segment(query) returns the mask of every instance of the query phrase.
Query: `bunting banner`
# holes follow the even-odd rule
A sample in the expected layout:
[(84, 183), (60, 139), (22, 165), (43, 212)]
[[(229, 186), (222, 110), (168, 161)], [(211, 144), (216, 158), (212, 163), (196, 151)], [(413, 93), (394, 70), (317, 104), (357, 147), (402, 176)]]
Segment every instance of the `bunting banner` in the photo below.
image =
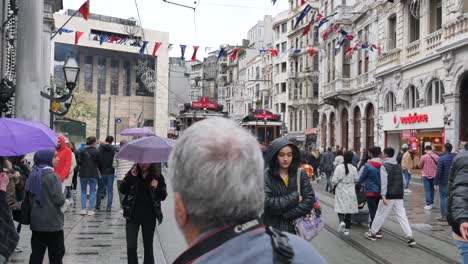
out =
[(278, 55), (278, 54), (277, 50), (273, 49), (271, 49), (269, 50), (272, 56), (273, 57), (279, 56)]
[(75, 34), (75, 45), (77, 45), (79, 40), (84, 33), (85, 32), (76, 31)]
[(324, 16), (322, 14), (318, 13), (316, 15), (315, 22), (318, 22), (324, 18)]
[(199, 46), (193, 46), (193, 54), (191, 60), (191, 61), (195, 62), (197, 60), (196, 58), (197, 52), (199, 48)]
[(275, 5), (277, 0), (273, 0), (271, 1), (273, 5)]
[(376, 49), (378, 50), (378, 56), (382, 55), (381, 54), (381, 47), (377, 46), (376, 44), (372, 44), (370, 48), (370, 49), (373, 53), (375, 48)]
[(312, 7), (308, 4), (297, 18), (296, 21), (295, 25), (294, 25), (293, 29), (296, 29), (300, 22), (307, 16), (310, 11), (312, 11)]
[(315, 53), (315, 50), (311, 48), (312, 49), (308, 49), (308, 52), (310, 57), (314, 57)]
[(258, 51), (261, 53), (259, 54), (267, 53), (268, 51), (269, 50), (262, 49)]
[(139, 51), (139, 53), (142, 57), (145, 53), (145, 50), (148, 43), (148, 41), (143, 41), (143, 45), (141, 47)]
[(232, 60), (230, 61), (235, 61), (237, 59), (237, 55), (239, 50), (239, 48), (235, 48), (234, 47), (233, 52), (230, 59)]
[(124, 38), (113, 36), (109, 38), (109, 42), (112, 43), (117, 43), (123, 39)]
[(301, 0), (301, 6), (305, 5), (306, 4), (306, 0)]
[(174, 45), (175, 44), (169, 44), (168, 47), (168, 51), (172, 50), (172, 49)]
[(302, 32), (302, 36), (305, 36), (310, 32), (312, 24), (312, 20), (304, 29), (303, 34)]
[(318, 26), (318, 28), (319, 30), (321, 26), (330, 21), (326, 18), (322, 18), (324, 19), (320, 19)]
[(63, 33), (72, 33), (75, 31), (68, 29), (64, 28), (60, 28), (62, 29), (59, 29), (58, 33), (61, 35)]
[(101, 46), (103, 42), (107, 42), (109, 39), (109, 37), (107, 35), (101, 34), (99, 40)]
[(89, 0), (86, 0), (85, 3), (82, 4), (78, 11), (79, 11), (85, 20), (88, 20), (90, 12), (90, 7)]
[(152, 56), (155, 57), (158, 50), (161, 46), (163, 44), (160, 42), (156, 42), (153, 49)]
[(184, 61), (185, 61), (185, 52), (187, 45), (180, 45), (181, 53), (181, 60)]
[(221, 48), (218, 55), (218, 60), (221, 58), (225, 57), (225, 48)]

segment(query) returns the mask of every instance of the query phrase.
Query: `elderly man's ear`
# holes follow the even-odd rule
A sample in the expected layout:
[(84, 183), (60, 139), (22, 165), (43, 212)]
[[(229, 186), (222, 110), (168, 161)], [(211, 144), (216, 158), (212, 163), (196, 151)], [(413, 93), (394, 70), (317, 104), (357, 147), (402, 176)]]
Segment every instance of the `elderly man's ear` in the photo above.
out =
[(186, 209), (182, 199), (180, 195), (180, 193), (176, 192), (175, 195), (175, 215), (176, 221), (179, 227), (182, 228), (187, 224), (188, 218), (187, 210)]

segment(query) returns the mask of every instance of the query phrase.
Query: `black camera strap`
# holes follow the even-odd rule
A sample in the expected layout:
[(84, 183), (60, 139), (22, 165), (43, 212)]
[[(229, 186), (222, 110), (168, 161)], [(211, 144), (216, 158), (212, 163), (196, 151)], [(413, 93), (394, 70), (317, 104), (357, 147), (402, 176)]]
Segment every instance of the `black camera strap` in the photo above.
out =
[(271, 237), (272, 242), (272, 246), (274, 250), (273, 259), (273, 264), (286, 264), (291, 263), (295, 253), (289, 243), (288, 237), (284, 234), (270, 227), (266, 227), (261, 220), (257, 218), (237, 225), (231, 225), (216, 231), (199, 241), (180, 255), (173, 263), (176, 264), (189, 264), (194, 262), (205, 254), (217, 248), (229, 240), (250, 232), (262, 229), (266, 229), (266, 233)]

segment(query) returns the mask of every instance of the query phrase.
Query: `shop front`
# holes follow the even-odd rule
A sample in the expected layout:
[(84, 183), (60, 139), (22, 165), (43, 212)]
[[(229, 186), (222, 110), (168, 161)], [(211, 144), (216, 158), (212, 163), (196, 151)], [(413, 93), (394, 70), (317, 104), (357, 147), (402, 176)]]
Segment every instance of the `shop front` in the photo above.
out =
[(410, 152), (414, 153), (415, 160), (419, 160), (419, 158), (424, 152), (424, 148), (429, 145), (437, 152), (442, 152), (445, 141), (445, 134), (443, 117), (444, 117), (444, 105), (436, 105), (434, 106), (387, 113), (383, 114), (384, 147), (393, 147), (398, 151), (403, 144), (408, 144)]

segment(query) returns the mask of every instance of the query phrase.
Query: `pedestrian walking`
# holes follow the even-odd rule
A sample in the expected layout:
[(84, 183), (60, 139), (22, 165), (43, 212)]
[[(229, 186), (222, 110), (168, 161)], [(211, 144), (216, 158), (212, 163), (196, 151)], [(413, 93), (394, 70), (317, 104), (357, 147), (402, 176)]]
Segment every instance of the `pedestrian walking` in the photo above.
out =
[[(382, 161), (380, 158), (381, 153), (381, 148), (375, 146), (368, 149), (371, 159), (365, 164), (357, 182), (356, 185), (360, 185), (365, 183), (365, 189), (367, 200), (368, 209), (369, 209), (370, 222), (369, 226), (371, 226), (374, 220), (377, 210), (380, 198), (381, 184), (380, 169), (382, 165)], [(376, 236), (381, 237), (380, 231)]]
[(434, 196), (434, 179), (436, 175), (439, 156), (433, 153), (432, 147), (428, 145), (425, 148), (425, 155), (422, 156), (418, 165), (418, 167), (422, 169), (422, 179), (424, 187), (425, 199), (426, 204), (424, 208), (426, 210), (431, 210), (433, 206)]
[[(71, 164), (69, 174), (62, 183), (65, 187), (64, 195), (66, 199), (65, 206), (71, 205), (70, 206), (74, 205), (74, 201), (72, 192), (73, 184), (73, 178), (75, 170), (76, 166), (77, 168), (77, 163), (76, 158), (74, 153), (70, 148), (71, 152)], [(66, 206), (64, 209), (67, 210)], [(67, 146), (69, 145), (67, 142)]]
[(357, 168), (358, 167), (359, 159), (358, 155), (357, 155), (356, 151), (351, 149), (350, 151), (353, 153), (352, 165)]
[[(119, 195), (119, 199), (121, 207), (122, 207), (122, 203), (123, 199), (124, 196), (122, 192), (120, 192), (120, 187), (127, 173), (130, 171), (134, 164), (133, 162), (121, 159), (117, 159), (116, 157), (117, 155), (114, 156), (114, 161), (113, 165), (115, 169), (116, 178), (117, 180), (117, 187)], [(121, 141), (120, 142), (120, 148), (122, 148), (126, 143), (127, 145), (127, 140), (123, 140)]]
[(333, 167), (335, 156), (332, 152), (332, 148), (328, 147), (327, 151), (322, 155), (321, 163), (321, 167), (324, 172), (326, 176), (326, 181), (327, 179), (325, 190), (327, 192), (331, 192), (332, 190), (331, 179), (331, 175), (333, 171), (334, 167)]
[(50, 264), (61, 264), (65, 251), (63, 227), (64, 223), (64, 216), (61, 208), (65, 202), (59, 177), (54, 171), (53, 167), (58, 164), (58, 158), (54, 149), (47, 149), (36, 152), (34, 156), (34, 167), (28, 179), (26, 188), (30, 195), (27, 198), (31, 206), (30, 223), (30, 228), (32, 232), (30, 264), (42, 264), (47, 249)]
[(449, 178), (448, 189), (447, 218), (448, 222), (452, 229), (455, 241), (458, 247), (462, 260), (462, 264), (468, 264), (468, 185), (468, 142), (464, 147), (465, 150), (459, 154), (453, 160), (452, 166)]
[(338, 233), (344, 229), (344, 235), (349, 235), (351, 226), (351, 215), (357, 213), (358, 213), (358, 205), (355, 187), (355, 180), (358, 176), (357, 169), (352, 164), (354, 154), (350, 151), (344, 152), (344, 163), (337, 166), (333, 174), (332, 183), (335, 189), (335, 198), (334, 209), (338, 216), (340, 222), (339, 224)]
[[(80, 211), (80, 215), (86, 215), (90, 216), (94, 215), (96, 189), (97, 181), (101, 174), (100, 172), (101, 164), (100, 152), (96, 147), (96, 137), (88, 137), (86, 140), (86, 145), (80, 153), (78, 160), (78, 164), (80, 167), (79, 173), (81, 190), (81, 200), (82, 210)], [(89, 207), (87, 207), (87, 188), (89, 185)]]
[(105, 142), (99, 146), (99, 150), (101, 159), (101, 172), (102, 174), (99, 180), (97, 195), (96, 200), (96, 210), (100, 210), (101, 205), (101, 201), (103, 197), (105, 192), (107, 191), (107, 204), (106, 211), (110, 212), (112, 208), (113, 194), (113, 188), (115, 176), (115, 170), (113, 166), (114, 157), (116, 152), (116, 148), (112, 144), (115, 138), (111, 136), (107, 136)]
[(269, 166), (265, 173), (265, 205), (264, 220), (267, 225), (270, 225), (282, 231), (288, 232), (292, 234), (296, 234), (295, 227), (292, 221), (310, 213), (313, 208), (315, 200), (315, 195), (312, 187), (304, 170), (300, 174), (300, 183), (301, 187), (300, 194), (297, 192), (298, 188), (297, 183), (298, 172), (301, 162), (300, 152), (297, 146), (291, 143), (285, 138), (278, 138), (271, 143), (268, 150), (268, 156)]
[[(13, 158), (12, 157), (12, 162), (13, 170), (15, 174), (19, 174), (19, 177), (16, 182), (15, 187), (16, 206), (12, 210), (13, 220), (17, 222), (17, 231), (19, 235), (21, 233), (22, 225), (20, 222), (21, 218), (21, 203), (25, 200), (26, 187), (26, 183), (30, 173), (30, 168), (26, 164), (24, 157), (23, 155)], [(14, 252), (22, 252), (24, 248), (17, 246)]]
[(0, 239), (0, 264), (7, 264), (10, 256), (14, 251), (18, 243), (19, 239), (19, 235), (16, 230), (14, 224), (8, 204), (7, 199), (7, 195), (6, 191), (10, 181), (8, 176), (3, 170), (4, 168), (2, 163), (0, 163), (0, 234), (2, 234), (2, 239)]
[(125, 196), (123, 203), (124, 209), (124, 216), (126, 219), (126, 230), (127, 256), (129, 264), (138, 264), (138, 259), (137, 250), (139, 230), (141, 226), (142, 231), (144, 251), (144, 264), (154, 264), (153, 245), (153, 241), (156, 223), (162, 223), (163, 215), (161, 209), (161, 201), (164, 201), (167, 195), (165, 179), (161, 173), (161, 164), (151, 163), (153, 164), (137, 164), (128, 172), (120, 186), (120, 190)]
[(309, 157), (310, 158), (309, 162), (312, 167), (313, 167), (314, 175), (314, 180), (316, 180), (320, 177), (319, 172), (320, 161), (321, 155), (318, 150), (317, 147), (313, 147), (311, 154)]
[(413, 159), (410, 154), (408, 145), (403, 143), (402, 148), (401, 165), (402, 167), (405, 181), (404, 192), (406, 193), (410, 193), (412, 192), (409, 187), (410, 187), (411, 175), (413, 167)]
[[(264, 181), (268, 176), (264, 177), (262, 155), (254, 137), (231, 120), (219, 118), (210, 118), (196, 123), (189, 127), (178, 140), (170, 155), (168, 174), (171, 179), (175, 195), (175, 217), (178, 225), (189, 245), (188, 249), (175, 260), (174, 264), (187, 263), (199, 264), (224, 263), (312, 263), (326, 263), (323, 259), (308, 242), (294, 235), (282, 232), (270, 227), (266, 228), (259, 217), (264, 209), (265, 203)], [(297, 147), (290, 145), (285, 139), (273, 142), (271, 147), (285, 145), (287, 149), (295, 149), (294, 162), (296, 170), (301, 162)], [(310, 199), (304, 198), (303, 203), (299, 203), (299, 194), (290, 192), (291, 204), (297, 207), (309, 207), (304, 201)], [(276, 178), (271, 180), (277, 185), (284, 184), (278, 168)], [(289, 177), (290, 188), (295, 189), (295, 177)], [(303, 186), (308, 182), (306, 176), (302, 175)], [(289, 150), (286, 154), (291, 161), (293, 153)], [(276, 210), (275, 217), (281, 219), (281, 215)], [(268, 211), (271, 216), (271, 207), (266, 206)], [(288, 163), (282, 159), (284, 166)]]
[(435, 219), (438, 221), (445, 222), (447, 221), (447, 205), (448, 185), (448, 181), (453, 160), (456, 155), (452, 153), (453, 147), (449, 142), (444, 145), (444, 152), (445, 154), (440, 157), (438, 161), (437, 168), (436, 176), (434, 179), (434, 190), (439, 191), (440, 199), (440, 218)]
[[(77, 181), (79, 170), (79, 166), (75, 166), (74, 171), (73, 169), (72, 186), (72, 190), (75, 191), (76, 191), (77, 187)], [(76, 160), (77, 160), (79, 153), (74, 142), (72, 141), (70, 141), (66, 143), (67, 145), (71, 150), (74, 155), (75, 159)]]
[(343, 164), (344, 160), (343, 152), (342, 150), (338, 150), (336, 153), (335, 159), (334, 159), (333, 163), (334, 169), (332, 170), (335, 170), (337, 166)]
[(365, 233), (365, 237), (371, 240), (375, 241), (377, 238), (376, 234), (379, 232), (383, 224), (391, 211), (394, 212), (406, 236), (408, 246), (414, 246), (416, 243), (412, 235), (412, 231), (405, 210), (403, 196), (404, 195), (403, 172), (402, 167), (399, 165), (394, 157), (396, 151), (390, 147), (384, 149), (384, 160), (380, 169), (381, 185), (381, 196), (382, 198), (379, 203), (377, 212), (373, 222), (368, 232)]
[(365, 149), (363, 152), (363, 154), (360, 161), (358, 165), (358, 172), (360, 173), (362, 169), (367, 163), (370, 158), (370, 156), (368, 150)]

